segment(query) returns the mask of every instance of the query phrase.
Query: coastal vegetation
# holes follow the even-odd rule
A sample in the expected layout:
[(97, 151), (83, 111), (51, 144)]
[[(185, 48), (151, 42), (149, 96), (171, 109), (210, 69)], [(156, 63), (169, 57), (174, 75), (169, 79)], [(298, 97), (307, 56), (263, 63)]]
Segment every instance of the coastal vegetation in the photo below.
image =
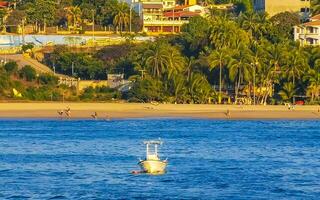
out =
[[(92, 30), (92, 24), (95, 24), (94, 30), (106, 30), (118, 32), (127, 31), (131, 30), (135, 32), (141, 31), (141, 20), (135, 10), (132, 6), (123, 1), (113, 0), (104, 1), (100, 0), (93, 1), (81, 0), (62, 0), (58, 1), (52, 0), (27, 0), (23, 1), (11, 1), (13, 2), (10, 10), (0, 9), (0, 31), (18, 32), (22, 32), (21, 28), (25, 28), (28, 25), (33, 26), (33, 33), (48, 32), (47, 27), (58, 27), (59, 30), (70, 31), (73, 33), (79, 33), (81, 34)], [(252, 0), (200, 0), (197, 2), (204, 6), (215, 4), (233, 3), (235, 6), (234, 12), (238, 14), (246, 12), (253, 12)], [(319, 0), (311, 0), (312, 10), (313, 14), (320, 14), (320, 4)], [(212, 13), (217, 13), (213, 9)], [(183, 1), (179, 2), (183, 4)]]
[(95, 29), (102, 30), (106, 27), (111, 30), (118, 31), (129, 30), (129, 24), (131, 21), (132, 31), (136, 31), (140, 30), (140, 21), (136, 12), (125, 2), (114, 0), (103, 1), (99, 0), (94, 2), (85, 0), (63, 0), (59, 1), (51, 0), (28, 0), (24, 1), (15, 1), (10, 12), (6, 12), (6, 10), (0, 10), (0, 26), (2, 30), (7, 26), (6, 31), (13, 32), (18, 32), (18, 29), (28, 25), (33, 25), (33, 32), (36, 33), (47, 31), (46, 28), (54, 26), (59, 28), (61, 30), (66, 30), (71, 31), (74, 33), (83, 33), (87, 30), (91, 30), (92, 23), (96, 24)]
[[(80, 93), (74, 88), (59, 84), (57, 78), (48, 74), (38, 74), (31, 66), (24, 66), (20, 70), (15, 62), (9, 62), (2, 65), (0, 71), (0, 93), (2, 98), (9, 98), (39, 100), (105, 101), (120, 99), (132, 102), (149, 102), (154, 101), (176, 103), (204, 103), (279, 104), (301, 100), (309, 104), (318, 104), (320, 100), (320, 47), (305, 46), (293, 41), (292, 27), (302, 22), (298, 14), (287, 12), (281, 13), (269, 18), (266, 13), (253, 12), (252, 5), (249, 0), (234, 1), (236, 8), (233, 13), (211, 9), (209, 16), (203, 17), (198, 16), (191, 18), (190, 22), (182, 27), (182, 33), (178, 35), (168, 35), (158, 37), (152, 41), (133, 43), (134, 37), (129, 37), (125, 43), (87, 52), (83, 52), (64, 46), (55, 46), (53, 51), (46, 55), (43, 62), (59, 73), (83, 80), (104, 80), (108, 74), (117, 73), (124, 73), (124, 78), (131, 81), (129, 91), (119, 92), (117, 88), (99, 87), (95, 88), (89, 87)], [(120, 32), (129, 30), (130, 16), (130, 8), (128, 4), (116, 0), (88, 2), (81, 0), (74, 1), (62, 0), (59, 5), (51, 0), (32, 0), (20, 2), (10, 14), (0, 12), (0, 18), (8, 14), (5, 23), (20, 25), (26, 23), (33, 24), (35, 32), (43, 31), (47, 26), (54, 25), (80, 33), (88, 22), (94, 23), (101, 26), (107, 26), (111, 25)], [(134, 30), (139, 30), (139, 21), (137, 15), (133, 11)], [(313, 13), (319, 13), (317, 0), (313, 0)], [(204, 4), (217, 3), (226, 3), (230, 1), (203, 1)], [(32, 50), (33, 45), (25, 45), (22, 51), (27, 52)], [(22, 94), (15, 95), (12, 88)]]
[[(131, 43), (106, 47), (102, 49), (88, 53), (72, 51), (69, 47), (56, 46), (54, 51), (45, 58), (45, 63), (49, 66), (54, 67), (57, 72), (85, 80), (95, 79), (100, 80), (105, 79), (107, 73), (124, 73), (126, 79), (131, 80), (131, 90), (120, 93), (117, 89), (105, 88), (89, 88), (78, 94), (74, 89), (63, 86), (59, 86), (53, 81), (43, 82), (26, 66), (18, 71), (11, 63), (4, 64), (3, 76), (7, 76), (6, 81), (10, 76), (18, 77), (26, 82), (36, 82), (36, 87), (24, 88), (15, 81), (7, 83), (27, 93), (24, 98), (44, 100), (93, 100), (105, 101), (113, 99), (122, 99), (132, 102), (147, 102), (154, 101), (176, 103), (231, 103), (254, 104), (279, 104), (302, 100), (307, 104), (319, 104), (320, 90), (320, 47), (305, 47), (293, 41), (292, 26), (300, 23), (298, 15), (291, 13), (281, 13), (269, 19), (264, 13), (245, 12), (240, 14), (215, 12), (207, 18), (195, 17), (191, 19), (189, 24), (183, 25), (182, 34), (159, 37), (155, 41), (135, 44)], [(35, 96), (28, 93), (47, 93), (44, 95)]]

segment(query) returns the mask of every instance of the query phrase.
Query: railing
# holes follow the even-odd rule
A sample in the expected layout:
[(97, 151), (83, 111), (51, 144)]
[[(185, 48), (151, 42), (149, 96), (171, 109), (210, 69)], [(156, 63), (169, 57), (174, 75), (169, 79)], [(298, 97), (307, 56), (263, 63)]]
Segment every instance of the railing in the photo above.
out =
[(180, 21), (174, 20), (176, 21), (170, 20), (151, 20), (149, 21), (145, 21), (143, 22), (145, 26), (146, 25), (182, 25), (189, 22), (188, 20), (178, 20)]

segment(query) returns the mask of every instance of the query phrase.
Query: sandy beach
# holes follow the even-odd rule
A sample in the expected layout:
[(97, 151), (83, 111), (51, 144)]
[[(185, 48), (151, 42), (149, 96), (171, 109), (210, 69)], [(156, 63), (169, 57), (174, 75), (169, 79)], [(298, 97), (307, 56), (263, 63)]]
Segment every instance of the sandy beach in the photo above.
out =
[[(178, 118), (196, 118), (219, 119), (320, 119), (320, 106), (296, 106), (293, 110), (289, 110), (287, 106), (251, 106), (229, 105), (218, 105), (176, 104), (157, 104), (159, 105), (149, 104), (123, 103), (0, 103), (0, 118), (61, 118), (57, 111), (62, 111), (70, 107), (70, 119), (90, 119), (95, 112), (97, 113), (97, 118), (102, 119), (112, 118), (116, 119), (127, 118), (157, 118), (161, 117)], [(61, 117), (66, 118), (65, 113)]]

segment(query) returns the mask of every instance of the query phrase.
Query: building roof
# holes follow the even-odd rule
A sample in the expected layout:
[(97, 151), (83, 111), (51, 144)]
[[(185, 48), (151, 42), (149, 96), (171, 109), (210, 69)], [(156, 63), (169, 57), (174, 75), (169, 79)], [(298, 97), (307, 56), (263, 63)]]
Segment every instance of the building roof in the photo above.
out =
[[(190, 7), (190, 5), (177, 5), (179, 6), (175, 6), (174, 9), (176, 10), (180, 10), (184, 9), (188, 7)], [(172, 9), (174, 8), (169, 8)]]
[(0, 1), (0, 8), (7, 8), (9, 6), (9, 2), (4, 1)]
[(320, 20), (318, 21), (312, 21), (302, 24), (305, 26), (320, 26)]
[(172, 12), (173, 11), (164, 13), (164, 16), (167, 17), (189, 17), (198, 16), (201, 14), (197, 12), (184, 11)]
[(320, 14), (319, 14), (317, 15), (316, 15), (310, 18), (311, 21), (316, 21), (320, 20)]
[(143, 4), (143, 9), (151, 9), (156, 8), (154, 9), (159, 9), (163, 8), (163, 5), (161, 4)]

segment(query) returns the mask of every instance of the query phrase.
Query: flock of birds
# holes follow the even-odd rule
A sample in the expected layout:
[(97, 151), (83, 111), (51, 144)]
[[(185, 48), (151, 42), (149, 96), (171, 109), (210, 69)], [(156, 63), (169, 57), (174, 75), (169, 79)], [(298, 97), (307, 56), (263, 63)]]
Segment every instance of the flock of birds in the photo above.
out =
[[(70, 117), (71, 119), (71, 111), (70, 107), (65, 108), (67, 109), (62, 110), (58, 110), (57, 112), (60, 118), (60, 119), (64, 118), (64, 116), (69, 119)], [(90, 115), (92, 119), (98, 119), (98, 114), (99, 113), (95, 112), (91, 115)], [(106, 120), (109, 121), (112, 119), (108, 116), (106, 116)]]

